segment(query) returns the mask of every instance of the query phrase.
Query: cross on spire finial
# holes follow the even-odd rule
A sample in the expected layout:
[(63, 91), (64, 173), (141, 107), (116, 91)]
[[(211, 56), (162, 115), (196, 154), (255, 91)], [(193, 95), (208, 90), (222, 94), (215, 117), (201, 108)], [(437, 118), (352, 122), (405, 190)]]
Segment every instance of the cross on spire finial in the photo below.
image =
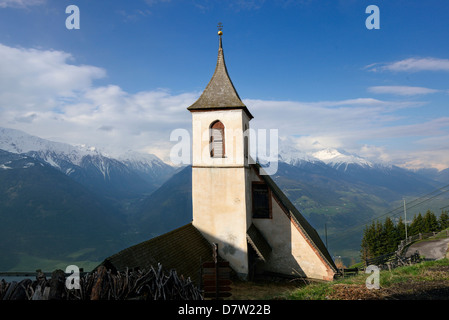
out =
[(221, 50), (222, 46), (222, 37), (223, 31), (222, 33), (223, 25), (220, 21), (217, 26), (217, 27), (219, 31), (218, 30), (219, 40), (219, 47)]

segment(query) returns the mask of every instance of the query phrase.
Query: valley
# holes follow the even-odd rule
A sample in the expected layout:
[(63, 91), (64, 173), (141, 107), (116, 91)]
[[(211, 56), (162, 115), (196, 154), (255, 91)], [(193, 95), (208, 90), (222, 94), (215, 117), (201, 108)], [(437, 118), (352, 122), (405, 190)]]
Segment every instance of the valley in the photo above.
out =
[[(189, 223), (192, 218), (191, 187), (191, 166), (177, 168), (170, 166), (153, 155), (132, 152), (114, 157), (106, 155), (95, 149), (52, 142), (16, 130), (0, 128), (0, 248), (3, 254), (0, 258), (0, 271), (32, 271), (38, 268), (51, 270), (55, 266), (78, 264), (86, 270), (95, 266), (106, 257), (120, 250)], [(357, 156), (330, 149), (304, 157), (296, 150), (284, 148), (281, 152), (278, 170), (272, 177), (293, 203), (318, 232), (333, 256), (343, 260), (346, 264), (359, 259), (360, 243), (364, 227), (374, 219), (391, 211), (398, 218), (399, 211), (392, 210), (401, 206), (404, 198), (408, 202), (449, 183), (448, 170), (436, 171), (432, 169), (412, 171), (390, 165), (373, 164)], [(421, 206), (415, 206), (407, 213), (411, 219), (413, 215), (431, 209), (438, 215), (443, 207), (448, 205), (449, 196), (445, 193), (429, 201), (424, 201)]]

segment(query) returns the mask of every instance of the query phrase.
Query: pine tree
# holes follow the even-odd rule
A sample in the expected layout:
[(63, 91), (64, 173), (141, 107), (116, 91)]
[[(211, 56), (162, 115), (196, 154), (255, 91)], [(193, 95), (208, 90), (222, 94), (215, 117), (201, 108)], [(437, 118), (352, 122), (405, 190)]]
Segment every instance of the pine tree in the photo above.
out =
[(375, 226), (374, 222), (370, 225), (365, 227), (364, 233), (362, 241), (361, 248), (362, 259), (365, 260), (371, 258), (375, 256), (375, 251), (374, 253), (376, 239), (375, 230)]
[(375, 236), (373, 248), (374, 255), (377, 256), (384, 254), (385, 250), (385, 240), (384, 236), (383, 225), (380, 221), (376, 221), (375, 230)]
[[(399, 222), (395, 225), (391, 218), (387, 217), (384, 223), (378, 221), (373, 222), (365, 227), (361, 244), (361, 254), (362, 260), (368, 259), (395, 251), (401, 240), (405, 239), (405, 224), (401, 216), (398, 221)], [(422, 214), (415, 215), (411, 223), (408, 227), (408, 236), (416, 235), (420, 233), (439, 231), (449, 228), (449, 211), (442, 211), (439, 220), (431, 210), (427, 210), (427, 211), (423, 218)]]
[(423, 222), (424, 228), (423, 232), (433, 232), (438, 231), (439, 228), (438, 221), (435, 215), (432, 211), (428, 210), (427, 211), (423, 219)]
[(412, 222), (410, 226), (410, 233), (407, 235), (409, 236), (416, 235), (423, 232), (424, 228), (424, 222), (421, 213), (419, 213), (418, 216), (415, 215)]
[(368, 233), (369, 227), (365, 226), (364, 232), (363, 233), (363, 237), (361, 243), (361, 251), (360, 249), (361, 256), (361, 260), (364, 261), (369, 258), (369, 254), (368, 237)]
[(392, 252), (396, 250), (397, 248), (398, 242), (397, 231), (395, 227), (393, 222), (390, 217), (387, 217), (384, 223), (383, 228), (383, 242), (384, 240), (383, 249), (383, 254)]
[(438, 223), (439, 223), (439, 229), (442, 230), (449, 228), (449, 216), (448, 211), (442, 211), (441, 215), (440, 215)]
[(405, 225), (402, 219), (402, 217), (400, 217), (398, 222), (396, 226), (396, 230), (398, 239), (398, 242), (405, 239)]

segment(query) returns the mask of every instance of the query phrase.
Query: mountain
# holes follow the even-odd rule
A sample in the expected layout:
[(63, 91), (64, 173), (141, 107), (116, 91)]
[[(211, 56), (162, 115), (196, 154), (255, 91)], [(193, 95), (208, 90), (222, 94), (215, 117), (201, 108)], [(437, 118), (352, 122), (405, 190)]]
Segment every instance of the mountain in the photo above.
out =
[(108, 253), (112, 253), (122, 246), (121, 236), (125, 219), (107, 202), (95, 196), (83, 186), (52, 166), (33, 157), (0, 150), (0, 252), (0, 270), (17, 270), (29, 271), (37, 269), (41, 266), (26, 270), (27, 260), (64, 261), (68, 265), (75, 261), (100, 261)]
[(309, 152), (300, 151), (294, 147), (292, 145), (289, 141), (281, 141), (279, 153), (279, 160), (292, 165), (300, 165), (305, 162), (310, 163), (316, 163), (318, 162), (323, 163), (329, 166), (345, 170), (348, 165), (358, 165), (364, 167), (369, 167), (373, 166), (373, 163), (357, 155), (348, 153), (342, 150), (338, 150), (334, 148), (323, 148), (317, 151)]
[(440, 182), (444, 184), (449, 184), (449, 168), (440, 171), (435, 168), (425, 168), (423, 169), (419, 169), (415, 170), (416, 173), (423, 176), (432, 178), (434, 180)]
[[(42, 139), (17, 130), (0, 128), (0, 248), (4, 254), (0, 259), (0, 270), (25, 265), (24, 260), (36, 257), (61, 261), (73, 261), (74, 257), (86, 261), (98, 261), (98, 257), (105, 257), (114, 248), (122, 248), (172, 230), (189, 222), (192, 218), (191, 187), (191, 167), (175, 169), (153, 155), (130, 152), (117, 156), (107, 155), (94, 148), (82, 146), (74, 146)], [(404, 197), (409, 201), (449, 183), (449, 169), (441, 171), (429, 169), (413, 171), (394, 166), (375, 163), (338, 149), (324, 148), (306, 153), (284, 143), (280, 148), (278, 170), (272, 177), (293, 203), (328, 244), (331, 254), (358, 259), (361, 239), (364, 225), (400, 206)], [(436, 214), (441, 207), (447, 206), (447, 196), (438, 201), (408, 208), (409, 217), (418, 212), (433, 209)]]
[(135, 219), (134, 224), (138, 233), (142, 240), (147, 240), (149, 234), (154, 235), (159, 235), (184, 225), (192, 221), (192, 199), (191, 195), (192, 185), (192, 176), (191, 167), (189, 166), (184, 168), (174, 175), (157, 190), (143, 200), (139, 206), (140, 210), (134, 215)]
[(114, 202), (141, 197), (149, 194), (155, 190), (168, 178), (174, 173), (175, 169), (153, 155), (133, 152), (115, 157), (104, 155), (94, 147), (77, 146), (51, 141), (34, 136), (18, 130), (4, 128), (0, 128), (0, 149), (13, 153), (27, 155), (43, 162), (47, 163), (86, 187), (92, 192), (108, 198)]
[(87, 265), (100, 261), (109, 255), (134, 243), (135, 235), (132, 231), (132, 214), (140, 200), (153, 192), (174, 173), (176, 169), (166, 164), (154, 155), (139, 154), (134, 152), (114, 158), (103, 154), (96, 149), (45, 140), (18, 130), (0, 128), (0, 247), (2, 254), (0, 258), (0, 271), (11, 270), (44, 268), (41, 263), (62, 262), (84, 261)]
[(153, 183), (159, 186), (164, 182), (174, 173), (175, 169), (162, 161), (156, 156), (151, 154), (143, 154), (131, 150), (127, 152), (118, 156), (117, 159), (123, 163), (131, 170), (141, 175), (143, 179)]
[[(351, 258), (359, 259), (360, 242), (365, 224), (395, 208), (402, 205), (402, 198), (406, 196), (414, 198), (421, 194), (433, 191), (440, 183), (413, 172), (394, 166), (385, 166), (356, 161), (336, 165), (324, 162), (317, 158), (299, 159), (291, 158), (293, 165), (282, 161), (278, 163), (278, 171), (272, 177), (287, 196), (318, 232), (324, 241), (327, 241), (331, 254), (342, 256), (345, 263), (349, 263)], [(167, 181), (163, 186), (144, 200), (136, 217), (135, 225), (140, 235), (144, 236), (150, 233), (155, 235), (167, 232), (192, 220), (191, 193), (191, 168), (187, 167)], [(409, 211), (410, 216), (416, 211)], [(428, 202), (422, 206), (429, 206)], [(419, 210), (418, 206), (412, 210)]]
[(328, 148), (322, 150), (314, 152), (313, 156), (325, 163), (333, 167), (338, 168), (342, 167), (345, 171), (349, 165), (356, 165), (364, 167), (371, 167), (372, 163), (356, 155), (340, 151), (336, 149)]

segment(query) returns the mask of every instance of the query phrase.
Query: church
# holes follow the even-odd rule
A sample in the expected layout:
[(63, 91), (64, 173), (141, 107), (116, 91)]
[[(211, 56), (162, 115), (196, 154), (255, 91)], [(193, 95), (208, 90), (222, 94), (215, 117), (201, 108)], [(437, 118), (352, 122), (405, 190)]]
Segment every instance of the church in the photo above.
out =
[(337, 268), (319, 235), (260, 165), (252, 160), (249, 154), (249, 135), (245, 134), (250, 127), (250, 122), (253, 117), (250, 111), (240, 98), (231, 80), (226, 67), (222, 43), (222, 31), (219, 30), (219, 40), (218, 57), (215, 70), (212, 77), (198, 100), (187, 108), (192, 118), (192, 222), (179, 228), (126, 249), (104, 260), (102, 264), (108, 268), (115, 270), (138, 268), (143, 269), (159, 263), (166, 269), (175, 269), (178, 273), (195, 280), (199, 278), (202, 262), (212, 259), (212, 244), (217, 244), (220, 259), (228, 261), (231, 268), (240, 279), (250, 279), (255, 275), (265, 274), (332, 281), (337, 272)]

